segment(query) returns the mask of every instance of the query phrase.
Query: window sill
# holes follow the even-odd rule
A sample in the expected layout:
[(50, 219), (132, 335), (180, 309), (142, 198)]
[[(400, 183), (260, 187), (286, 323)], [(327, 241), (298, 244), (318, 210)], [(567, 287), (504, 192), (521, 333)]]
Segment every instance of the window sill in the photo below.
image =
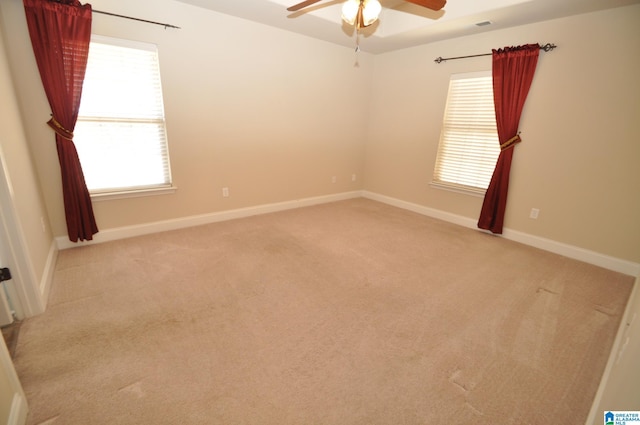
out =
[(128, 198), (152, 196), (169, 194), (176, 193), (177, 187), (173, 186), (168, 186), (166, 187), (160, 187), (140, 189), (117, 191), (112, 192), (94, 193), (90, 194), (92, 201), (102, 201)]
[(458, 193), (484, 198), (487, 189), (475, 188), (469, 186), (459, 185), (451, 183), (437, 182), (433, 181), (428, 184), (437, 189), (445, 190)]

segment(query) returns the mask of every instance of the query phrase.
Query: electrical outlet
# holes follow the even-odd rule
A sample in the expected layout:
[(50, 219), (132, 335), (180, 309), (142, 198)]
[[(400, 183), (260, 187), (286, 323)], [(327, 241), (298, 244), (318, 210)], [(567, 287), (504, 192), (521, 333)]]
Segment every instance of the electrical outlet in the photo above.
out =
[(530, 212), (529, 218), (533, 219), (537, 219), (539, 214), (540, 210), (536, 208), (532, 208)]
[(227, 187), (223, 187), (222, 190), (222, 196), (225, 197), (229, 197), (229, 188)]

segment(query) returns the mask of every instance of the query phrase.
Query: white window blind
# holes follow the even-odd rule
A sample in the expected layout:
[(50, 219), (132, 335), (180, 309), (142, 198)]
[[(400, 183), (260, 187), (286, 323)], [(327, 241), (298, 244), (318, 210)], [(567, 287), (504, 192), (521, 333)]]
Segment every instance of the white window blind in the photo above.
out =
[(476, 192), (484, 192), (489, 185), (500, 150), (495, 118), (492, 83), (492, 77), (490, 72), (456, 74), (451, 77), (433, 179), (436, 185)]
[(171, 178), (159, 66), (156, 46), (143, 43), (93, 36), (91, 43), (78, 120), (74, 132), (74, 139), (88, 188), (92, 194), (136, 190), (171, 186)]

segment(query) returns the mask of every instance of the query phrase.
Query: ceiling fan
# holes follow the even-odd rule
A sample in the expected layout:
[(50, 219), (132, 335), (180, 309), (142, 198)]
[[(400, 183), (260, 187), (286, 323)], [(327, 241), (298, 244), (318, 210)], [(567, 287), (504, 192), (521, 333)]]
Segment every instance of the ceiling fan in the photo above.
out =
[[(369, 26), (377, 20), (382, 9), (380, 2), (377, 0), (348, 0), (343, 4), (342, 13), (342, 19), (351, 25), (355, 25), (357, 29)], [(405, 1), (436, 11), (442, 9), (446, 3), (446, 0), (405, 0)], [(287, 8), (288, 11), (294, 12), (322, 1), (323, 0), (306, 0)]]

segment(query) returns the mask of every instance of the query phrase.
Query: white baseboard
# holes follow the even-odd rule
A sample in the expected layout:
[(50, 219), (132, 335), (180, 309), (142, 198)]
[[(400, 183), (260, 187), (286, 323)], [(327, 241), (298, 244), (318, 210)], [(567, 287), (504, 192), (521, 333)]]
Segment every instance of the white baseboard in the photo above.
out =
[[(640, 264), (620, 259), (574, 246), (505, 228), (501, 237), (574, 259), (628, 275), (635, 276), (640, 276)], [(408, 210), (438, 219), (481, 231), (477, 227), (477, 220), (434, 209), (372, 192), (363, 191), (361, 196), (370, 199)]]
[(257, 215), (287, 210), (302, 207), (361, 197), (361, 190), (336, 194), (306, 198), (295, 200), (217, 212), (162, 221), (132, 226), (123, 227), (102, 231), (95, 235), (92, 241), (76, 243), (69, 241), (67, 237), (57, 237), (56, 242), (58, 249), (67, 249), (90, 244), (102, 243), (131, 237), (207, 224)]
[[(342, 193), (262, 205), (212, 213), (138, 225), (105, 230), (95, 235), (94, 240), (85, 242), (77, 243), (70, 242), (67, 237), (56, 237), (56, 244), (58, 249), (66, 249), (89, 244), (101, 243), (121, 239), (223, 221), (325, 203), (361, 197), (377, 201), (465, 227), (477, 230), (477, 220), (435, 209), (368, 191), (353, 191)], [(509, 229), (505, 229), (501, 237), (581, 261), (625, 274), (635, 276), (640, 275), (640, 264), (606, 255), (574, 246)]]
[(466, 217), (454, 214), (409, 202), (368, 191), (363, 191), (362, 196), (365, 198), (373, 200), (397, 207), (431, 217), (469, 228), (477, 229), (476, 225), (477, 221)]
[(517, 231), (505, 229), (503, 235), (505, 238), (554, 253), (570, 258), (591, 264), (613, 271), (632, 276), (640, 276), (640, 264), (606, 255), (578, 247), (543, 238)]

